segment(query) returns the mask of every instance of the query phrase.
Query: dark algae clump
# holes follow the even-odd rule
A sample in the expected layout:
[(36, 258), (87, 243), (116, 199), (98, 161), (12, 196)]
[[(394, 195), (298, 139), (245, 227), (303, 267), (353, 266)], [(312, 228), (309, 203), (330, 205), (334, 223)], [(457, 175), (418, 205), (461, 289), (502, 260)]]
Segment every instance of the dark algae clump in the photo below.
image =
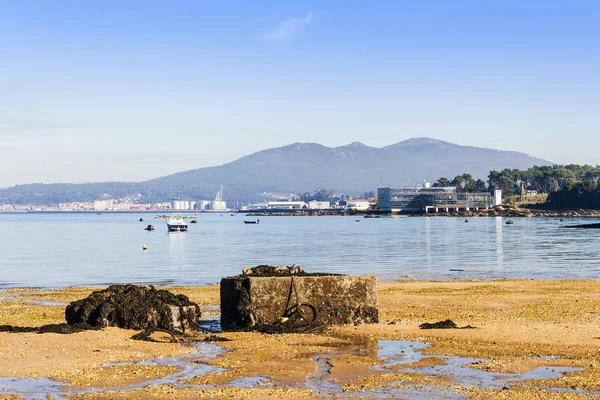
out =
[(459, 327), (456, 323), (449, 319), (446, 320), (440, 321), (432, 323), (423, 323), (418, 327), (421, 329), (474, 329), (476, 328), (470, 325)]
[(159, 329), (172, 332), (198, 328), (201, 313), (198, 305), (190, 301), (186, 295), (177, 295), (165, 290), (158, 290), (151, 286), (150, 287), (133, 285), (112, 285), (106, 289), (94, 292), (86, 298), (73, 302), (65, 308), (65, 316), (68, 324), (84, 323), (94, 327), (100, 327), (115, 326), (126, 329)]

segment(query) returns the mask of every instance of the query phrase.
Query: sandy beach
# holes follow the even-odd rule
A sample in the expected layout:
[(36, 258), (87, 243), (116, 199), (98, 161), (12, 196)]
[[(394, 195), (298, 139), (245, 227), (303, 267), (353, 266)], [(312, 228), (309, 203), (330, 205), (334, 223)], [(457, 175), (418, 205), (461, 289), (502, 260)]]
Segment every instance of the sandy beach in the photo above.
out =
[[(216, 333), (210, 337), (219, 341), (203, 342), (204, 334), (196, 336), (197, 343), (146, 342), (130, 339), (137, 332), (115, 328), (69, 334), (8, 332), (8, 327), (33, 327), (64, 322), (65, 303), (85, 297), (98, 287), (81, 287), (56, 290), (10, 289), (0, 291), (0, 372), (0, 388), (15, 387), (15, 378), (48, 378), (56, 382), (42, 381), (51, 386), (38, 386), (33, 396), (100, 399), (117, 398), (308, 398), (355, 397), (513, 399), (600, 398), (600, 280), (569, 280), (411, 281), (378, 284), (380, 324), (333, 327), (321, 333), (284, 335), (237, 332)], [(202, 287), (169, 287), (172, 292), (185, 294), (203, 307), (204, 318), (213, 320), (218, 312), (219, 287), (215, 285)], [(420, 329), (419, 324), (450, 319), (463, 329)], [(20, 398), (17, 391), (0, 390), (0, 398)], [(29, 389), (43, 382), (28, 380)], [(139, 362), (145, 360), (170, 360), (166, 362)]]

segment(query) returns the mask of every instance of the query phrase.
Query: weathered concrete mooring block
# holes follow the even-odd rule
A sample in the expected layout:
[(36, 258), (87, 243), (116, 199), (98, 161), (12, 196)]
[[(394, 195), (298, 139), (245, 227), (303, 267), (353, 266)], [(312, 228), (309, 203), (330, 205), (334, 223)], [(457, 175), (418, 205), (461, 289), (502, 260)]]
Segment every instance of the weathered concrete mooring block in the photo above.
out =
[[(220, 288), (221, 306), (221, 327), (225, 330), (261, 330), (268, 331), (287, 323), (302, 321), (303, 325), (318, 326), (340, 324), (378, 323), (378, 301), (376, 289), (376, 278), (372, 276), (361, 276), (310, 274), (302, 273), (302, 275), (260, 277), (244, 275), (222, 279)], [(284, 331), (295, 331), (294, 325), (290, 324)]]

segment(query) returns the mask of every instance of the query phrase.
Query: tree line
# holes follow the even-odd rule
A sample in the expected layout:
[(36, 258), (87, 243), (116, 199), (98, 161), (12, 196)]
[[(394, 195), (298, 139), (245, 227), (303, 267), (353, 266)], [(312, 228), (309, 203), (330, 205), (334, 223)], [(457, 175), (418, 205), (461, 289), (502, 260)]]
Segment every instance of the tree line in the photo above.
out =
[(540, 193), (550, 193), (562, 190), (566, 187), (570, 189), (574, 183), (590, 181), (597, 185), (600, 175), (600, 166), (570, 164), (571, 165), (535, 166), (526, 170), (512, 169), (504, 169), (500, 171), (492, 170), (489, 174), (486, 183), (480, 179), (475, 180), (470, 174), (457, 175), (453, 180), (443, 177), (438, 179), (432, 186), (437, 187), (456, 187), (459, 192), (482, 192), (500, 189), (507, 195), (520, 194), (522, 189), (529, 190), (534, 190)]
[[(351, 199), (355, 197), (347, 194), (339, 193), (335, 193), (334, 191), (326, 189), (320, 189), (312, 192), (299, 193), (294, 195), (292, 199), (306, 202), (315, 201), (325, 201), (334, 202), (343, 200), (347, 200)], [(374, 191), (368, 191), (370, 192), (365, 192), (362, 196), (363, 199), (369, 199), (377, 197)]]
[(512, 169), (504, 169), (500, 171), (490, 171), (486, 182), (480, 179), (476, 180), (469, 174), (458, 175), (451, 180), (444, 177), (438, 179), (432, 186), (437, 187), (455, 187), (458, 192), (492, 192), (497, 189), (501, 189), (504, 197), (523, 194), (527, 191), (535, 191), (541, 194), (548, 193), (547, 204), (553, 208), (600, 208), (600, 188), (597, 183), (600, 178), (600, 166), (570, 164), (568, 165), (535, 166), (526, 170)]

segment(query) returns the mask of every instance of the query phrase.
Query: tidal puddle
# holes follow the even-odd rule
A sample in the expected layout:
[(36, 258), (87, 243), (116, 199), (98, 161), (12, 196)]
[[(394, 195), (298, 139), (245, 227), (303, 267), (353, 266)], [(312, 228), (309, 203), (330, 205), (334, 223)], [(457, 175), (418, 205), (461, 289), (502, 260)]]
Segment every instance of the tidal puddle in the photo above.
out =
[(489, 361), (486, 359), (462, 357), (440, 356), (432, 356), (424, 357), (420, 351), (430, 345), (417, 342), (403, 341), (391, 341), (379, 340), (378, 358), (385, 362), (377, 368), (384, 369), (401, 364), (409, 364), (420, 361), (425, 358), (441, 359), (444, 363), (437, 365), (419, 368), (402, 369), (402, 371), (422, 374), (428, 376), (448, 376), (457, 384), (463, 386), (475, 386), (481, 389), (497, 389), (506, 386), (512, 381), (518, 381), (555, 378), (559, 377), (564, 373), (582, 370), (582, 368), (553, 366), (549, 367), (538, 367), (530, 371), (518, 374), (512, 373), (501, 373), (481, 370), (469, 367), (469, 365)]
[(46, 378), (12, 378), (0, 378), (0, 395), (17, 395), (25, 399), (46, 399), (47, 394), (60, 399), (64, 392), (63, 388), (65, 384), (61, 382), (57, 382)]
[[(488, 360), (464, 357), (438, 356), (426, 356), (421, 352), (431, 344), (411, 341), (402, 341), (380, 340), (376, 354), (362, 348), (325, 355), (320, 355), (312, 358), (317, 365), (317, 372), (306, 380), (304, 387), (311, 388), (320, 394), (341, 397), (359, 398), (364, 397), (375, 398), (448, 399), (465, 399), (466, 395), (454, 392), (451, 385), (415, 384), (404, 382), (399, 378), (397, 382), (393, 382), (383, 387), (352, 391), (344, 391), (341, 385), (329, 378), (331, 367), (331, 359), (338, 357), (344, 357), (352, 354), (375, 358), (382, 363), (370, 368), (387, 374), (404, 373), (419, 374), (425, 379), (435, 379), (441, 377), (448, 377), (452, 382), (452, 386), (457, 385), (465, 387), (475, 387), (480, 390), (491, 389), (499, 389), (510, 386), (511, 382), (541, 379), (556, 378), (567, 372), (579, 371), (583, 368), (565, 367), (539, 367), (527, 372), (518, 374), (500, 373), (475, 369), (469, 366), (475, 363)], [(566, 388), (543, 388), (552, 391), (596, 395), (600, 393)], [(442, 361), (431, 366), (411, 368), (411, 364), (419, 362), (425, 359), (433, 359)], [(401, 367), (406, 364), (406, 368)]]
[[(518, 381), (552, 378), (560, 377), (563, 373), (581, 370), (581, 368), (561, 367), (539, 367), (527, 372), (519, 374), (499, 373), (472, 368), (474, 363), (488, 361), (484, 359), (444, 356), (426, 356), (421, 352), (431, 344), (419, 342), (379, 340), (376, 347), (371, 345), (347, 346), (330, 353), (315, 355), (312, 359), (316, 366), (316, 372), (307, 378), (302, 387), (311, 389), (318, 395), (327, 397), (364, 398), (456, 399), (464, 399), (469, 396), (454, 391), (453, 386), (474, 387), (481, 390), (490, 389), (499, 389)], [(203, 362), (221, 355), (223, 350), (220, 346), (210, 343), (199, 343), (194, 345), (197, 351), (191, 354), (177, 357), (165, 357), (137, 362), (109, 363), (104, 366), (145, 365), (172, 366), (178, 368), (176, 372), (163, 377), (123, 386), (106, 388), (96, 387), (81, 389), (70, 389), (67, 384), (50, 380), (46, 378), (34, 379), (0, 378), (0, 395), (17, 395), (27, 399), (45, 399), (47, 395), (60, 399), (71, 396), (108, 391), (122, 392), (149, 386), (169, 385), (175, 388), (193, 387), (204, 388), (213, 388), (218, 387), (213, 385), (198, 385), (187, 383), (196, 376), (206, 374), (223, 372), (223, 369), (208, 365)], [(366, 389), (352, 390), (346, 389), (331, 376), (332, 360), (350, 356), (365, 357), (379, 363), (371, 368), (374, 372), (384, 374), (419, 374), (427, 383), (409, 383), (399, 379), (381, 387), (370, 387)], [(255, 376), (230, 381), (222, 386), (243, 388), (258, 387), (271, 387), (278, 384), (265, 376)], [(566, 388), (543, 388), (549, 391), (594, 395), (600, 395), (600, 393)], [(415, 367), (416, 363), (429, 359), (436, 361), (432, 365)], [(434, 384), (436, 378), (448, 378), (448, 383)]]
[(203, 314), (199, 325), (201, 331), (213, 333), (217, 333), (222, 332), (220, 321), (220, 314)]
[(241, 388), (264, 387), (273, 387), (274, 383), (266, 377), (260, 376), (252, 377), (237, 379), (229, 382), (224, 386)]
[(23, 297), (24, 296), (32, 295), (49, 294), (53, 292), (44, 292), (40, 291), (36, 292), (17, 292), (11, 295), (7, 290), (0, 290), (0, 302), (15, 302), (30, 303), (45, 306), (65, 306), (69, 304), (68, 302), (61, 302), (46, 300), (39, 300), (39, 299)]
[(202, 374), (220, 372), (224, 370), (206, 364), (202, 362), (216, 357), (222, 353), (222, 348), (216, 345), (208, 343), (198, 343), (193, 346), (198, 350), (192, 354), (176, 357), (164, 357), (136, 362), (110, 363), (102, 364), (106, 366), (135, 365), (149, 365), (172, 366), (178, 368), (178, 371), (163, 377), (125, 386), (100, 388), (95, 387), (78, 390), (68, 390), (68, 384), (44, 378), (35, 379), (29, 378), (0, 378), (0, 395), (17, 395), (27, 399), (46, 399), (48, 394), (56, 399), (63, 399), (67, 396), (81, 395), (106, 391), (112, 391), (121, 392), (149, 386), (168, 384), (177, 387), (194, 386), (180, 382), (196, 377)]

